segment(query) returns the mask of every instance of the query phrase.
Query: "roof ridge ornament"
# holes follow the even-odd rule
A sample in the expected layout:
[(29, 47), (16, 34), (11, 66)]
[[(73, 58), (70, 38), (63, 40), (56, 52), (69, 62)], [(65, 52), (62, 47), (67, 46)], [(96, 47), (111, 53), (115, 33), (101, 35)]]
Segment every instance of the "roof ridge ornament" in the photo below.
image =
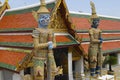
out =
[(36, 21), (38, 21), (38, 15), (42, 13), (49, 13), (49, 11), (46, 7), (46, 5), (45, 0), (40, 0), (41, 4), (39, 9), (36, 11), (32, 11), (32, 13)]
[(46, 6), (45, 0), (40, 0), (41, 4), (39, 10), (38, 9), (37, 13), (49, 13), (49, 12)]
[(6, 0), (4, 1), (8, 3), (8, 0)]
[(45, 0), (40, 0), (41, 4), (41, 6), (45, 6), (46, 5)]

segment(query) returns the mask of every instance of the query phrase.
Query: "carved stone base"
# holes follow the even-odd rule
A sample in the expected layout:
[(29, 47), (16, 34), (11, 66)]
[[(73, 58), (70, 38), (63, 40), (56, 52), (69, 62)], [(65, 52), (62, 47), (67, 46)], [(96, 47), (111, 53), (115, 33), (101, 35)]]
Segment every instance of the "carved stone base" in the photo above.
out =
[(107, 74), (110, 75), (114, 75), (114, 71), (107, 71)]
[(114, 75), (103, 75), (103, 76), (98, 78), (98, 80), (114, 80)]
[(96, 77), (89, 77), (87, 76), (86, 78), (86, 76), (81, 79), (84, 80), (115, 80), (115, 76), (113, 75), (102, 75), (104, 76)]

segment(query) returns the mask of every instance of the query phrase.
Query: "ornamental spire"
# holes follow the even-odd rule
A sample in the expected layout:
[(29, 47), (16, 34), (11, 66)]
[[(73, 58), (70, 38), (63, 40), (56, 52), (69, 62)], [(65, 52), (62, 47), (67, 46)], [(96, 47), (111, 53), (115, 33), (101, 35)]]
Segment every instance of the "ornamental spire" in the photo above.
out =
[(39, 10), (37, 11), (38, 15), (40, 13), (49, 13), (49, 12), (46, 6), (45, 0), (40, 0), (41, 4)]
[(6, 0), (4, 1), (8, 3), (8, 0)]
[(89, 20), (90, 23), (92, 23), (93, 19), (98, 18), (99, 18), (97, 15), (95, 7), (95, 5), (91, 0), (90, 2), (91, 9), (92, 11), (91, 16)]
[(91, 18), (98, 18), (95, 7), (95, 5), (91, 0), (90, 2), (92, 13)]
[(45, 0), (40, 0), (41, 4), (41, 6), (45, 6), (46, 4), (45, 5)]

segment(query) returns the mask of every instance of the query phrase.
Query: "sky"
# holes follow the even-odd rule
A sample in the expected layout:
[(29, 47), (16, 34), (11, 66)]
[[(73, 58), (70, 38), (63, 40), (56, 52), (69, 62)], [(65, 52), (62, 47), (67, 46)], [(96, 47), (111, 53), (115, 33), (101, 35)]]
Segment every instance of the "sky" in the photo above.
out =
[[(95, 4), (96, 9), (97, 13), (97, 14), (111, 16), (120, 17), (120, 8), (119, 10), (120, 6), (120, 0), (92, 0)], [(73, 11), (87, 13), (91, 13), (90, 0), (65, 0), (68, 8), (70, 10), (68, 11)], [(11, 8), (15, 8), (24, 6), (38, 3), (41, 1), (39, 0), (9, 0), (9, 3)], [(0, 0), (2, 2), (4, 2), (4, 0)]]

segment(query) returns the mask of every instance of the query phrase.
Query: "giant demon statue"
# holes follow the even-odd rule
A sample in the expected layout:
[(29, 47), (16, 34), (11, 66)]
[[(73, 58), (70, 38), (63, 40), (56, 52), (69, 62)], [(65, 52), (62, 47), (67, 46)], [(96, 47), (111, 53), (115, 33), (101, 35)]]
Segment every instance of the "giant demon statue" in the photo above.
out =
[(100, 19), (99, 18), (96, 13), (94, 3), (92, 2), (90, 2), (92, 11), (91, 20), (90, 19), (91, 23), (91, 28), (89, 30), (90, 43), (88, 53), (89, 64), (90, 70), (90, 74), (93, 78), (94, 77), (97, 75), (97, 76), (101, 74), (100, 70), (101, 72), (101, 64), (102, 64), (101, 60), (102, 56), (101, 51), (101, 45), (103, 41), (102, 36), (101, 38), (101, 33), (102, 31), (98, 28)]

